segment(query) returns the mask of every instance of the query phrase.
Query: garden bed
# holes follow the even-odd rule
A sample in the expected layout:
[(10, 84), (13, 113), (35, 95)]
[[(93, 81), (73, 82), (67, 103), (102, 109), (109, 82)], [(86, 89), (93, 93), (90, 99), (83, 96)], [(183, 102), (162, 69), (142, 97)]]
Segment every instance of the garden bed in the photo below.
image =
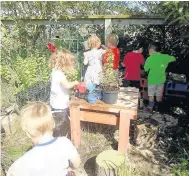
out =
[[(171, 176), (171, 174), (178, 172), (187, 172), (188, 163), (187, 162), (187, 157), (184, 161), (184, 154), (180, 155), (181, 152), (187, 154), (189, 141), (188, 137), (189, 133), (188, 129), (182, 126), (187, 124), (184, 120), (187, 120), (185, 115), (180, 112), (180, 115), (169, 115), (165, 114), (163, 115), (155, 113), (156, 114), (148, 114), (141, 112), (137, 115), (139, 115), (136, 128), (136, 133), (137, 137), (136, 141), (136, 145), (130, 145), (128, 154), (126, 155), (128, 172), (128, 176), (162, 175)], [(109, 149), (117, 149), (118, 133), (117, 128), (112, 126), (87, 123), (82, 123), (83, 136), (81, 145), (78, 150), (81, 156), (82, 163), (77, 172), (77, 176), (93, 176), (95, 167), (95, 157), (104, 150)], [(23, 154), (31, 147), (31, 143), (21, 130), (17, 119), (12, 125), (12, 134), (7, 134), (2, 140), (2, 160), (3, 168), (7, 169), (14, 160)], [(182, 165), (178, 165), (180, 156), (183, 159), (181, 163)], [(131, 135), (131, 144), (135, 143)], [(131, 134), (133, 133), (132, 128), (131, 129)], [(183, 161), (185, 165), (183, 166)]]

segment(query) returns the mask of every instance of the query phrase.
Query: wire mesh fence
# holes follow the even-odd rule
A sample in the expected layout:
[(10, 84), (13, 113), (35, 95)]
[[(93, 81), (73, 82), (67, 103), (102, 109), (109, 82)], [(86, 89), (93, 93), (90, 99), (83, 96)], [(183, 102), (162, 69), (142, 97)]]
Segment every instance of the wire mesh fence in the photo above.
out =
[(45, 83), (39, 82), (41, 83), (38, 83), (30, 87), (23, 91), (22, 91), (16, 95), (16, 99), (19, 107), (21, 107), (27, 103), (28, 102), (34, 101), (38, 101), (49, 102), (50, 94), (50, 82)]

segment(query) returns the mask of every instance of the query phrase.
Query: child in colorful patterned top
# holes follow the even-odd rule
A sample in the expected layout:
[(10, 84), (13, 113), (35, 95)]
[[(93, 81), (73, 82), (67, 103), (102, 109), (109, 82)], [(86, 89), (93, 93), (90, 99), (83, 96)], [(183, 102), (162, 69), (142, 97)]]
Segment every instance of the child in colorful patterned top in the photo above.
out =
[(113, 69), (115, 70), (119, 69), (120, 53), (119, 49), (117, 48), (118, 42), (118, 36), (114, 34), (110, 34), (107, 39), (108, 43), (108, 48), (105, 53), (103, 59), (103, 63), (107, 63), (108, 61), (107, 59), (110, 52), (112, 53), (114, 58), (113, 61)]

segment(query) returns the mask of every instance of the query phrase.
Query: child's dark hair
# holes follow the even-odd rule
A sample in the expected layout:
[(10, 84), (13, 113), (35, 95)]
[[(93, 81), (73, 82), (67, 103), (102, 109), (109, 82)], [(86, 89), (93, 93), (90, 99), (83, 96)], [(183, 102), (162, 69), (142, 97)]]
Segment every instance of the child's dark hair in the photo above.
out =
[(138, 49), (143, 48), (142, 43), (138, 41), (134, 41), (132, 45), (133, 50), (140, 50)]
[(161, 51), (161, 46), (159, 42), (154, 42), (149, 45), (149, 49), (153, 49), (154, 51), (159, 52)]
[(117, 47), (119, 40), (118, 36), (115, 34), (114, 33), (110, 34), (107, 38), (108, 42), (112, 44), (113, 46)]

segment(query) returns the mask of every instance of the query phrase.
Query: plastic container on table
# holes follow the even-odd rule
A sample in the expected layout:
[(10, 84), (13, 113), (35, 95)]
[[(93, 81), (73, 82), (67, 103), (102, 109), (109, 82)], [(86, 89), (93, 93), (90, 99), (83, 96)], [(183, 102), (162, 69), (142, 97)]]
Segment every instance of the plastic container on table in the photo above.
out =
[(95, 93), (90, 93), (87, 95), (87, 99), (90, 104), (95, 104), (98, 98), (97, 99), (97, 94)]

